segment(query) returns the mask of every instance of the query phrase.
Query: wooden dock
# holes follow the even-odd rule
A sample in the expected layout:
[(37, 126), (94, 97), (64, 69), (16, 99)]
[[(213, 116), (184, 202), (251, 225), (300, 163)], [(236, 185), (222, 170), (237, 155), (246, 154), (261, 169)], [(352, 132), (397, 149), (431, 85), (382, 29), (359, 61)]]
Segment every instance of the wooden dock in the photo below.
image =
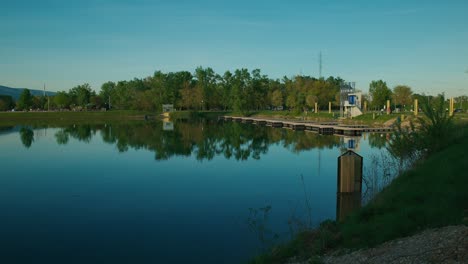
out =
[(361, 136), (363, 132), (369, 132), (388, 133), (393, 131), (393, 129), (389, 127), (369, 127), (365, 125), (348, 125), (340, 124), (336, 122), (303, 122), (283, 120), (260, 118), (245, 117), (227, 116), (220, 116), (219, 119), (221, 120), (238, 122), (250, 124), (261, 125), (269, 126), (279, 128), (284, 128), (301, 131), (303, 130), (312, 131), (320, 134), (327, 135)]

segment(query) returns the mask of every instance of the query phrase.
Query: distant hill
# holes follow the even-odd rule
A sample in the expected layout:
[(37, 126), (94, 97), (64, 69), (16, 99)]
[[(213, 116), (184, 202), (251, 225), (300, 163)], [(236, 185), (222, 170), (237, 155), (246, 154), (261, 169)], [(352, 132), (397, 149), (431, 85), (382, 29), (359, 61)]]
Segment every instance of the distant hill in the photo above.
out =
[[(13, 88), (0, 85), (0, 95), (5, 95), (13, 97), (14, 101), (18, 100), (19, 97), (23, 90), (27, 88)], [(37, 90), (29, 89), (32, 95), (37, 96), (39, 96), (44, 94), (43, 90)], [(55, 92), (46, 91), (46, 95), (51, 96), (53, 96), (57, 93)]]

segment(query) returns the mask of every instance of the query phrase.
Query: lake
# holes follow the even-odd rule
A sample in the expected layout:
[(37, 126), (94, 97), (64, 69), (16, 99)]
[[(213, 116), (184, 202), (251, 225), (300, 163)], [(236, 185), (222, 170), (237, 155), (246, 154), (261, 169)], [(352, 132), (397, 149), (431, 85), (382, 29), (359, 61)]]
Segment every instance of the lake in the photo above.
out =
[[(368, 134), (358, 138), (348, 138), (229, 122), (203, 120), (198, 122), (180, 121), (174, 123), (158, 121), (92, 125), (80, 124), (61, 126), (17, 126), (0, 128), (0, 158), (1, 162), (0, 191), (0, 263), (242, 263), (273, 244), (290, 239), (299, 229), (316, 226), (326, 219), (336, 220), (337, 212), (337, 158), (350, 147), (364, 158), (364, 173), (376, 170), (376, 160), (386, 153), (385, 146), (388, 137), (378, 134)], [(365, 183), (363, 195), (370, 187)]]

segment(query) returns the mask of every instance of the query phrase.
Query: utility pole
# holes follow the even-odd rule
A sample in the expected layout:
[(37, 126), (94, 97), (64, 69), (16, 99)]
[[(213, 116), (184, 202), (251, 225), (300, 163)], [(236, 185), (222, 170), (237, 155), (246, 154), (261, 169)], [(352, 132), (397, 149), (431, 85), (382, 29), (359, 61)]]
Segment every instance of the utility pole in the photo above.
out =
[[(48, 110), (49, 112), (50, 110), (50, 99), (48, 95), (47, 94), (48, 108), (47, 106)], [(46, 97), (46, 90), (45, 92), (46, 86), (44, 82), (43, 91), (43, 96)]]

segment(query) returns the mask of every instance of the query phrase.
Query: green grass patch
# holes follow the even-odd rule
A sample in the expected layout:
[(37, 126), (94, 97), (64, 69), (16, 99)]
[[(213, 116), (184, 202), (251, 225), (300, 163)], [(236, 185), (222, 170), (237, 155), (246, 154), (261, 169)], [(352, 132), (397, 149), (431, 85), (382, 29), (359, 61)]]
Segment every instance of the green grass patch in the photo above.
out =
[(69, 111), (71, 112), (0, 112), (0, 125), (4, 126), (13, 125), (30, 125), (59, 124), (89, 123), (119, 122), (123, 122), (135, 120), (144, 120), (146, 115), (157, 115), (157, 113), (134, 111), (91, 111), (75, 112)]
[(223, 111), (178, 111), (174, 112), (171, 112), (170, 115), (171, 119), (177, 120), (180, 119), (216, 119), (220, 116), (227, 115), (235, 115), (231, 112)]
[(326, 222), (317, 229), (301, 233), (289, 243), (275, 247), (266, 254), (257, 257), (250, 263), (284, 263), (293, 256), (303, 259), (319, 260), (319, 256), (331, 250), (346, 250), (372, 247), (390, 240), (415, 234), (426, 229), (459, 224), (468, 225), (468, 157), (468, 123), (455, 128), (462, 133), (445, 148), (431, 155), (425, 160), (420, 162), (412, 169), (399, 176), (367, 205), (351, 214), (342, 222)]
[(353, 214), (344, 222), (340, 226), (341, 233), (343, 238), (341, 246), (352, 248), (370, 247), (395, 238), (411, 235), (421, 230), (455, 224), (461, 224), (467, 215), (468, 205), (468, 162), (468, 150), (468, 138), (465, 132), (465, 137), (455, 142), (447, 148), (430, 156), (426, 161), (396, 179), (386, 188), (368, 205)]

